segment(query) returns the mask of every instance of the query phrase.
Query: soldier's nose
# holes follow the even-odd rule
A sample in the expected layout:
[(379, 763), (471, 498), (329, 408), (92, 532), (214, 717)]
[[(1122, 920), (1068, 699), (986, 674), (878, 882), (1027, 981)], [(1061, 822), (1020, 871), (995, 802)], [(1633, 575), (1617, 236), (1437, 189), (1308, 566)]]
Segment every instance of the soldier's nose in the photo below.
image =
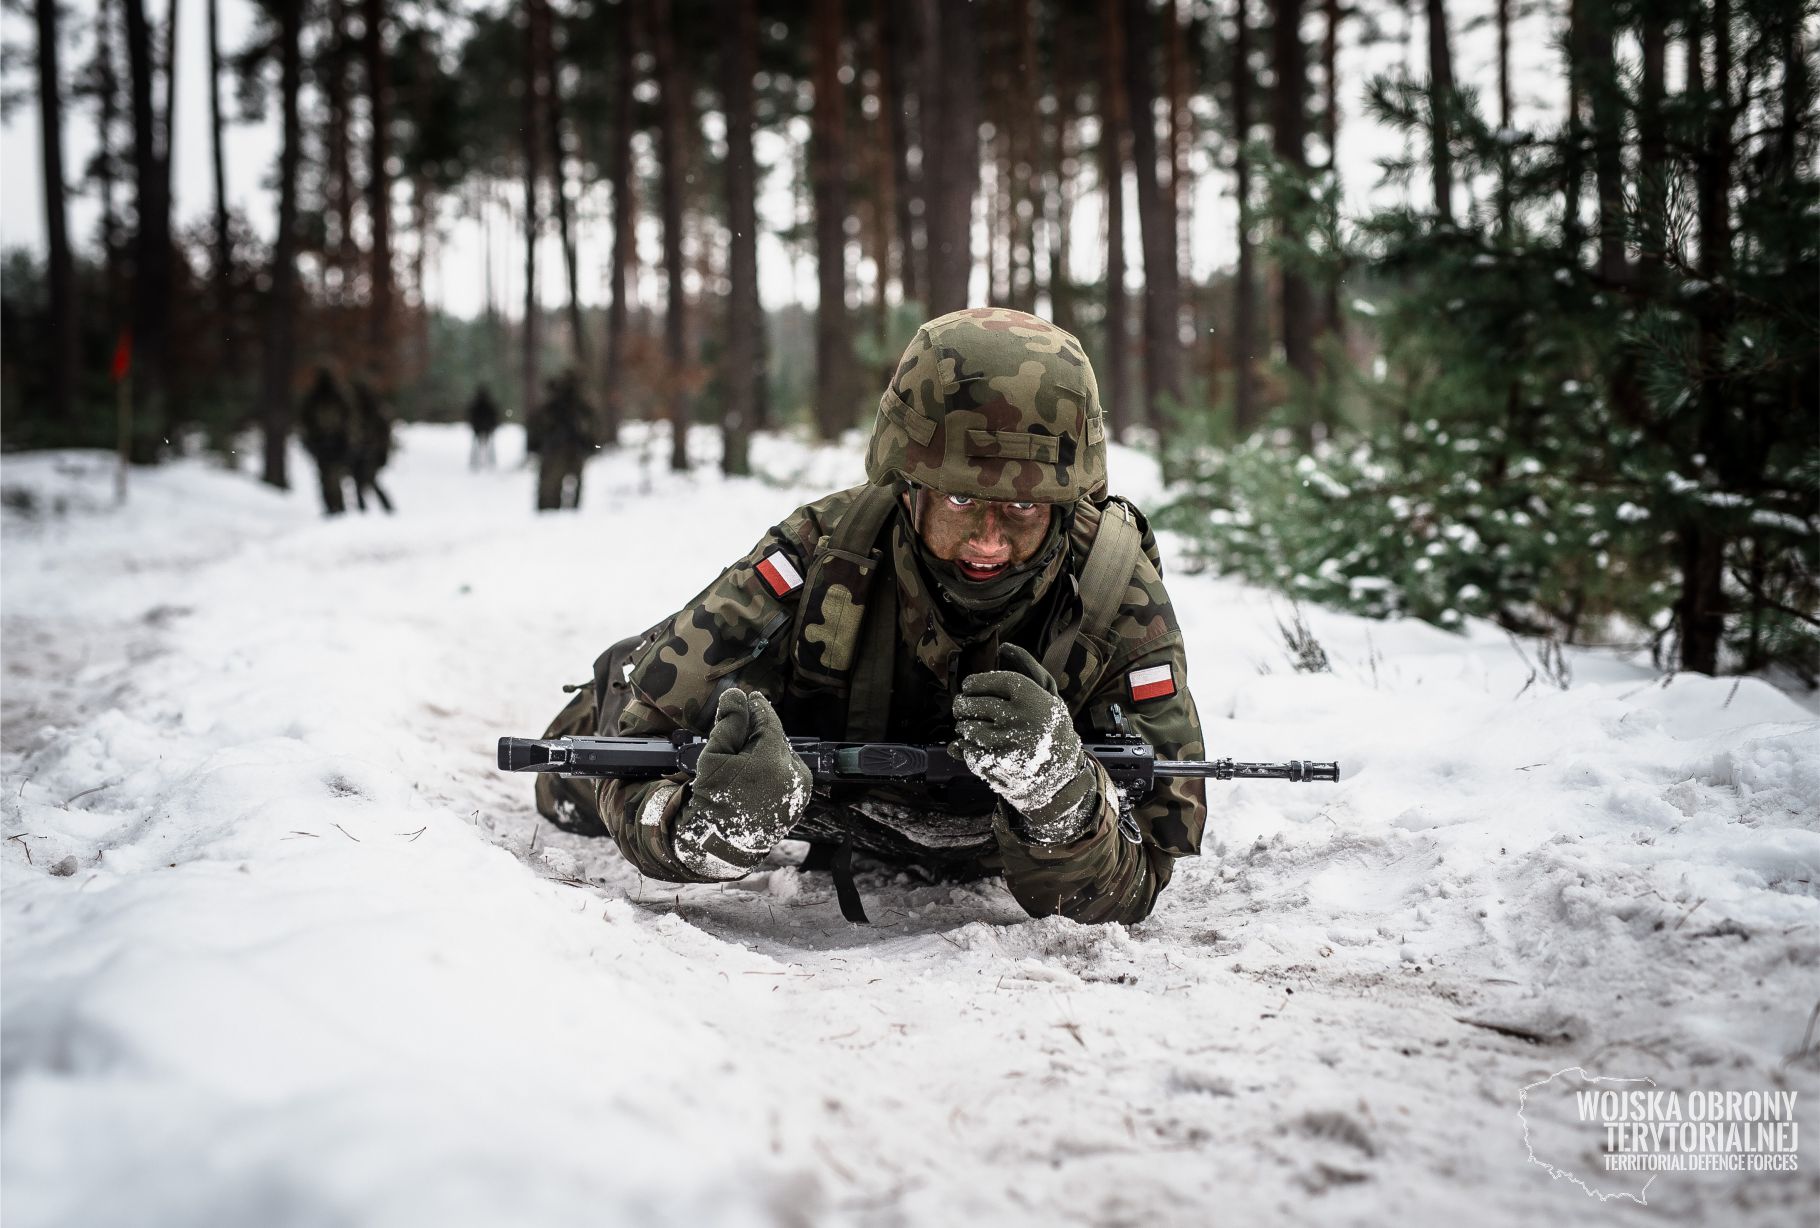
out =
[(989, 510), (981, 518), (976, 527), (971, 540), (973, 545), (987, 552), (996, 552), (1004, 546), (1006, 541), (1001, 520), (997, 514)]

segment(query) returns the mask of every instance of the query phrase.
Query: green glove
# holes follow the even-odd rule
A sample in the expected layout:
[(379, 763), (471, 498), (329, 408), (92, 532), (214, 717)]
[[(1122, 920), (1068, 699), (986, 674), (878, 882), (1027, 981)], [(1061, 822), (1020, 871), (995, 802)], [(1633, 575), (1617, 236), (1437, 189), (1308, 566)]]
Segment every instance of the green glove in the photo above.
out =
[(691, 796), (677, 820), (672, 841), (679, 860), (690, 869), (711, 879), (737, 878), (753, 869), (796, 823), (809, 801), (813, 782), (809, 767), (793, 752), (775, 710), (761, 693), (729, 689), (719, 699), (715, 721), (699, 759)]
[(968, 676), (952, 706), (957, 735), (952, 750), (1022, 818), (1023, 832), (1039, 843), (1062, 843), (1078, 838), (1087, 828), (1097, 797), (1098, 774), (1085, 752), (1052, 676), (1025, 650), (1014, 645), (1002, 645), (998, 657), (1004, 669)]

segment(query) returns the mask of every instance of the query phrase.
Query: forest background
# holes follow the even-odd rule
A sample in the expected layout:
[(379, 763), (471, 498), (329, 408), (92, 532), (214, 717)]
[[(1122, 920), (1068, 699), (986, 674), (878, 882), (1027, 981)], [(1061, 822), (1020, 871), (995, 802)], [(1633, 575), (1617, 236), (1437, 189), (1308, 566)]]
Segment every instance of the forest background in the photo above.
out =
[[(371, 382), (406, 420), (454, 420), (484, 383), (522, 420), (559, 370), (577, 370), (608, 449), (628, 419), (719, 424), (724, 468), (744, 471), (752, 431), (794, 429), (833, 439), (866, 423), (898, 351), (921, 318), (985, 302), (1046, 314), (1084, 339), (1117, 435), (1158, 450), (1173, 497), (1157, 517), (1197, 543), (1196, 561), (1316, 602), (1454, 627), (1477, 614), (1522, 635), (1647, 650), (1662, 667), (1820, 684), (1820, 297), (1812, 0), (759, 0), (533, 0), (507, 5), (444, 0), (205, 0), (212, 212), (180, 225), (171, 187), (180, 0), (152, 12), (142, 0), (6, 0), (5, 106), (39, 123), (44, 241), (5, 252), (0, 323), (0, 440), (6, 448), (117, 447), (136, 465), (206, 448), (284, 488), (299, 395), (319, 365)], [(244, 123), (275, 128), (264, 209), (228, 198), (225, 132)], [(480, 311), (458, 315), (438, 303), (455, 228), (482, 235)], [(813, 295), (760, 295), (760, 242), (813, 275)], [(1342, 142), (1364, 129), (1382, 146), (1369, 193), (1344, 181)], [(1388, 71), (1345, 82), (1338, 48), (1383, 44)], [(1470, 36), (1496, 48), (1474, 79), (1458, 72), (1453, 48)], [(93, 156), (64, 164), (74, 127)], [(672, 429), (671, 465), (691, 463)]]

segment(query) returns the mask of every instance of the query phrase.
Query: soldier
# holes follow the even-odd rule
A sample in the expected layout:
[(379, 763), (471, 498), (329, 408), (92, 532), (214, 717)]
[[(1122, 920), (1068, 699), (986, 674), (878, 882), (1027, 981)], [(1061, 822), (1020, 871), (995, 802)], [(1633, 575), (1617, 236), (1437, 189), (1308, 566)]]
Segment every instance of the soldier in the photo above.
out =
[(395, 511), (392, 502), (377, 482), (378, 473), (389, 460), (392, 446), (391, 423), (377, 394), (365, 380), (359, 380), (355, 386), (356, 411), (354, 418), (353, 446), (350, 451), (350, 471), (354, 480), (358, 510), (367, 511), (366, 492), (371, 490), (386, 514)]
[[(1085, 922), (1136, 922), (1149, 914), (1178, 857), (1198, 854), (1206, 814), (1202, 781), (1160, 778), (1147, 796), (1123, 797), (1083, 746), (1083, 735), (1134, 731), (1167, 759), (1202, 755), (1200, 721), (1187, 688), (1184, 648), (1143, 514), (1106, 491), (1105, 423), (1091, 366), (1073, 335), (1026, 313), (988, 307), (947, 314), (921, 327), (884, 392), (866, 462), (867, 483), (797, 509), (675, 617), (602, 656), (594, 690), (580, 694), (545, 736), (586, 732), (650, 737), (685, 728), (708, 737), (695, 778), (589, 783), (540, 777), (539, 808), (561, 824), (583, 826), (596, 818), (641, 873), (672, 882), (723, 882), (752, 872), (784, 837), (811, 841), (813, 865), (829, 862), (848, 918), (864, 919), (847, 870), (852, 850), (962, 873), (999, 873), (1030, 915), (1060, 914)], [(839, 740), (951, 744), (990, 792), (839, 786), (817, 793), (785, 733)]]
[(298, 425), (301, 441), (317, 466), (325, 512), (330, 517), (346, 511), (344, 483), (350, 474), (354, 412), (340, 382), (327, 365), (318, 365), (314, 381), (300, 408)]
[(488, 468), (496, 464), (493, 436), (500, 423), (500, 411), (487, 386), (483, 383), (479, 386), (467, 410), (467, 420), (473, 433), (470, 463), (472, 469), (480, 469), (484, 463)]
[(575, 509), (579, 507), (584, 462), (594, 447), (594, 411), (581, 396), (577, 374), (569, 369), (547, 383), (547, 399), (534, 415), (537, 452), (540, 459), (537, 510)]

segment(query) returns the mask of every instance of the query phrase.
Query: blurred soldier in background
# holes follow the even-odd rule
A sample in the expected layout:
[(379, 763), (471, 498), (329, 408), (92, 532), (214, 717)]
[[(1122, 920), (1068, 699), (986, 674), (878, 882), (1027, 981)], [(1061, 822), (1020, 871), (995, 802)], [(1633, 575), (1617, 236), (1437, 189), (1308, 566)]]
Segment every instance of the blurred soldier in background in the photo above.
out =
[(350, 463), (351, 472), (354, 479), (358, 510), (367, 511), (366, 493), (369, 489), (385, 512), (391, 513), (395, 510), (392, 503), (377, 481), (377, 475), (389, 460), (392, 446), (391, 422), (377, 393), (367, 381), (361, 380), (355, 383), (355, 411)]
[(314, 381), (300, 408), (298, 424), (301, 441), (317, 465), (325, 514), (333, 516), (346, 511), (344, 482), (351, 474), (350, 466), (354, 423), (354, 410), (340, 381), (327, 364), (318, 364)]
[(595, 417), (593, 409), (581, 396), (577, 374), (571, 369), (547, 382), (548, 397), (535, 413), (533, 422), (527, 424), (528, 434), (534, 439), (540, 462), (537, 504), (538, 511), (579, 508), (584, 461), (595, 446)]
[(486, 384), (480, 384), (467, 410), (467, 419), (474, 436), (470, 460), (471, 468), (491, 467), (496, 464), (493, 436), (500, 422), (500, 411)]

